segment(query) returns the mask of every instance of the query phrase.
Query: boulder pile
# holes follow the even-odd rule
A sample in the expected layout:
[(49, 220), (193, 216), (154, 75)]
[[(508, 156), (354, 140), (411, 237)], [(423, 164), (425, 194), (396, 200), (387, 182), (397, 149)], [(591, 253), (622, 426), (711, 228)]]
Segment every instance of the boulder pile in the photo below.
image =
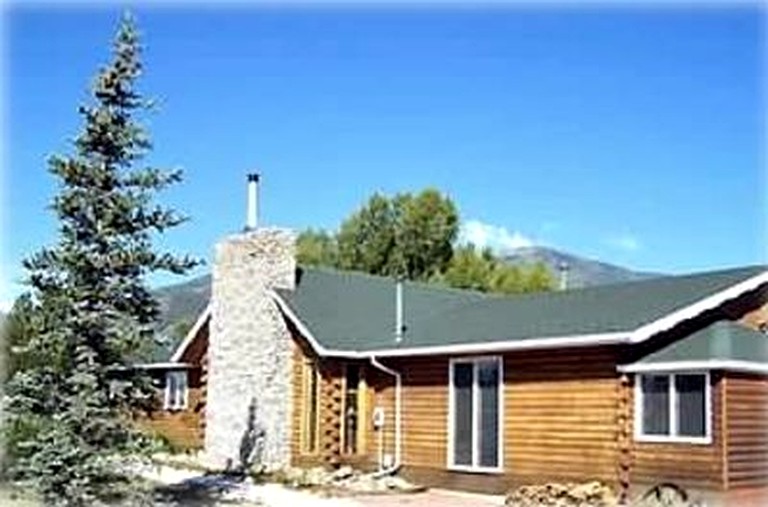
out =
[(617, 505), (617, 498), (613, 490), (608, 486), (598, 481), (594, 481), (586, 483), (549, 483), (538, 485), (527, 485), (519, 487), (508, 493), (505, 502), (506, 507), (613, 507)]

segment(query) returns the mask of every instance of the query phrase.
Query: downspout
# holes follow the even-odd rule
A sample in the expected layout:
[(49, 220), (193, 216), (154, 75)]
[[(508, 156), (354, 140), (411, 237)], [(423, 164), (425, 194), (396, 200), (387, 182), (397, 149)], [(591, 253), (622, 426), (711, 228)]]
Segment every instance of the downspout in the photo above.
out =
[[(395, 454), (394, 463), (389, 467), (376, 472), (372, 477), (379, 477), (389, 475), (397, 471), (401, 465), (401, 401), (402, 378), (400, 373), (380, 363), (375, 356), (370, 356), (371, 365), (388, 374), (395, 378)], [(382, 427), (379, 431), (383, 431)]]

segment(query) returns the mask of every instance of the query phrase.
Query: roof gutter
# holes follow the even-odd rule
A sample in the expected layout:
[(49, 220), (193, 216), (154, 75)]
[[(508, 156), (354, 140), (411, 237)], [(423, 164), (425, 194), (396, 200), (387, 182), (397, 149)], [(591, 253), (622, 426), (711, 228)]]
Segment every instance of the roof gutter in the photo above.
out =
[(630, 343), (630, 332), (613, 332), (606, 333), (551, 337), (487, 342), (468, 344), (444, 345), (406, 348), (380, 349), (367, 354), (381, 357), (395, 357), (452, 354), (466, 354), (493, 351), (501, 352), (552, 348), (623, 344)]
[(697, 360), (675, 361), (652, 363), (636, 363), (617, 366), (617, 371), (624, 373), (658, 373), (682, 371), (694, 371), (723, 370), (747, 373), (768, 374), (768, 364), (761, 363), (750, 361), (723, 359), (712, 359), (708, 360)]
[[(377, 477), (382, 476), (389, 475), (397, 471), (401, 465), (401, 449), (402, 445), (401, 424), (402, 400), (402, 377), (400, 373), (380, 363), (376, 357), (372, 355), (370, 358), (370, 362), (373, 366), (395, 378), (395, 454), (394, 463), (389, 467), (381, 470), (373, 475)], [(383, 429), (378, 430), (383, 432)]]

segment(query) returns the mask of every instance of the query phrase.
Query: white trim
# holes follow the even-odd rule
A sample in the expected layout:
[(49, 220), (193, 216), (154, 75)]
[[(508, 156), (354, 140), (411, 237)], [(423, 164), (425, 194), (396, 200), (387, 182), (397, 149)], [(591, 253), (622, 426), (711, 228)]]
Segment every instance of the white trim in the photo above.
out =
[(206, 320), (210, 317), (212, 309), (211, 307), (211, 303), (209, 302), (201, 313), (192, 327), (188, 332), (184, 339), (175, 350), (170, 361), (175, 363), (179, 362), (184, 352), (194, 339), (202, 326), (205, 324)]
[(269, 290), (268, 293), (275, 301), (280, 309), (293, 323), (297, 328), (303, 337), (307, 339), (315, 352), (322, 356), (327, 356), (350, 357), (355, 358), (372, 356), (372, 354), (363, 355), (358, 353), (345, 351), (338, 351), (327, 349), (321, 345), (311, 332), (298, 317), (284, 299), (274, 290)]
[[(652, 435), (644, 434), (642, 424), (643, 419), (642, 374), (635, 375), (634, 398), (634, 438), (636, 442), (657, 443), (682, 443), (702, 445), (712, 445), (712, 400), (711, 377), (709, 371), (686, 371), (674, 373), (659, 372), (647, 373), (651, 375), (667, 376), (668, 380), (669, 423), (670, 435)], [(677, 402), (678, 396), (675, 379), (678, 374), (685, 375), (703, 375), (705, 388), (704, 397), (705, 410), (704, 419), (704, 433), (704, 437), (684, 436), (679, 435), (679, 418), (677, 412)]]
[(187, 369), (192, 368), (195, 366), (189, 363), (175, 362), (158, 362), (154, 363), (142, 363), (134, 365), (135, 368), (142, 369)]
[(617, 370), (624, 373), (649, 373), (656, 372), (660, 373), (681, 371), (695, 371), (724, 370), (751, 373), (768, 374), (768, 364), (738, 360), (730, 360), (712, 359), (710, 360), (678, 361), (654, 363), (638, 363), (626, 365), (618, 365)]
[[(502, 356), (495, 355), (491, 356), (481, 356), (449, 358), (448, 406), (448, 436), (446, 462), (447, 470), (476, 473), (502, 473), (504, 469), (503, 455), (504, 439), (503, 423), (504, 387), (504, 372)], [(480, 398), (478, 364), (492, 361), (496, 363), (498, 372), (497, 391), (497, 466), (493, 467), (483, 466), (476, 464), (479, 459), (480, 451), (479, 447), (480, 439)], [(455, 364), (472, 364), (472, 370), (472, 465), (455, 464), (454, 441), (455, 400), (454, 379), (454, 368)]]
[(401, 348), (382, 349), (369, 353), (382, 357), (401, 357), (406, 356), (468, 354), (550, 348), (573, 347), (606, 344), (619, 344), (628, 343), (629, 335), (628, 331), (620, 333), (609, 333), (548, 337), (487, 342), (468, 344), (447, 345)]
[(707, 310), (714, 308), (731, 299), (735, 298), (768, 282), (768, 271), (765, 271), (728, 288), (705, 298), (645, 325), (637, 329), (632, 333), (631, 342), (636, 343), (644, 341), (656, 334), (666, 330), (683, 321), (697, 316)]

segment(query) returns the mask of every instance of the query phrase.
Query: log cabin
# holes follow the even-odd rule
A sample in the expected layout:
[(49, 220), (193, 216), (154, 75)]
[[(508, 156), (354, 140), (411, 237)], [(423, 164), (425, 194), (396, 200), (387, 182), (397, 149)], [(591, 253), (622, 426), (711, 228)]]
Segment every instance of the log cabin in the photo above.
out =
[(164, 410), (148, 424), (181, 446), (201, 449), (210, 466), (231, 467), (242, 461), (249, 437), (258, 436), (258, 461), (269, 466), (353, 466), (402, 474), (425, 485), (497, 493), (528, 482), (602, 480), (623, 491), (662, 482), (719, 494), (768, 488), (768, 271), (765, 266), (744, 267), (587, 288), (506, 296), (451, 289), (357, 273), (296, 266), (293, 232), (254, 226), (222, 240), (216, 247), (210, 302), (165, 367)]

